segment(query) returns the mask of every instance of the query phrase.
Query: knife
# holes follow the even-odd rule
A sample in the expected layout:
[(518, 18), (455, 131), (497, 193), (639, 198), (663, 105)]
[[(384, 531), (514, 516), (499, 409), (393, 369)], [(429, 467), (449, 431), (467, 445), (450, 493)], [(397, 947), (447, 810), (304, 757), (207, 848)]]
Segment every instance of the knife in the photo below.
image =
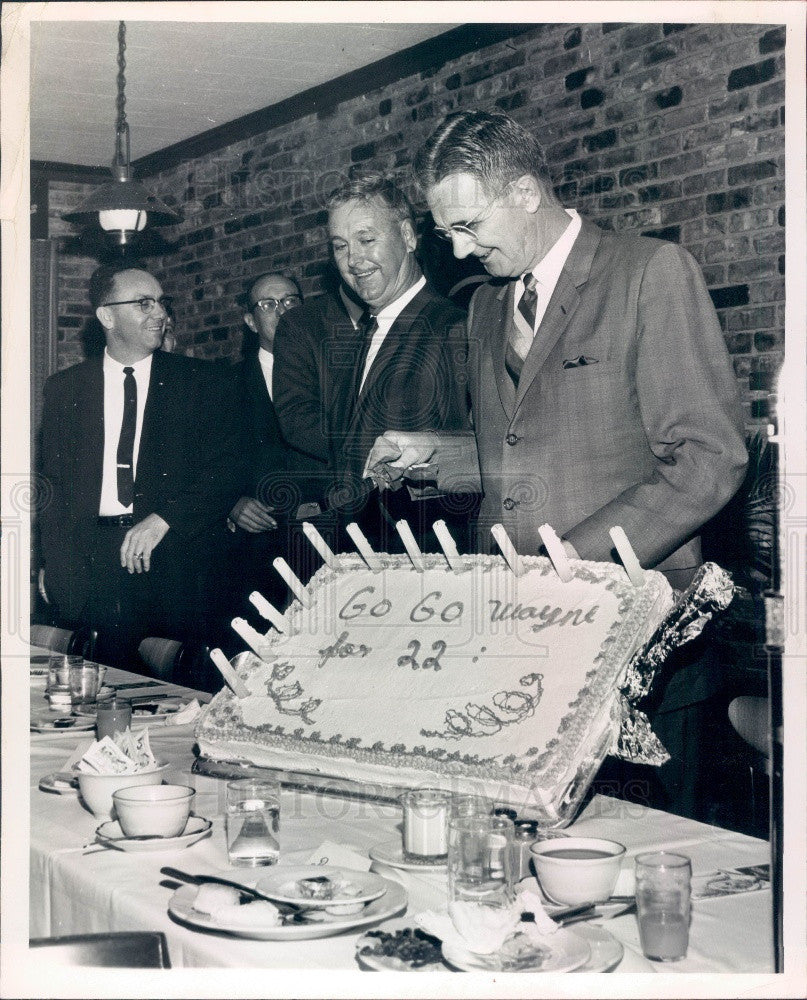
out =
[(595, 904), (579, 912), (562, 915), (557, 921), (560, 926), (564, 927), (578, 922), (596, 919), (609, 919), (633, 913), (636, 909), (635, 897), (621, 898), (615, 897), (604, 902)]

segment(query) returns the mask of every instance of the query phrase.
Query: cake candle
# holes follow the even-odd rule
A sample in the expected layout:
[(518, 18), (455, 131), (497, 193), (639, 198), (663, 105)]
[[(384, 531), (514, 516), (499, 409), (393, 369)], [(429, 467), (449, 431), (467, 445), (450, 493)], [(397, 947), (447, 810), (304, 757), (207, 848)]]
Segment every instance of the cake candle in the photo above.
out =
[(270, 644), (268, 640), (255, 629), (243, 618), (238, 617), (233, 619), (231, 623), (233, 628), (250, 647), (259, 658), (264, 659), (270, 652)]
[(303, 607), (308, 608), (311, 606), (311, 599), (309, 594), (302, 582), (293, 571), (284, 558), (278, 557), (273, 560), (273, 565), (292, 591)]
[(504, 527), (502, 524), (496, 524), (491, 527), (491, 532), (501, 551), (504, 558), (514, 575), (519, 576), (523, 574), (524, 570), (523, 564)]
[(285, 627), (284, 616), (261, 594), (256, 590), (249, 595), (249, 599), (261, 615), (264, 618), (272, 624), (277, 631), (281, 632), (285, 632)]
[(250, 693), (248, 688), (235, 672), (221, 649), (216, 648), (210, 651), (210, 657), (213, 662), (222, 675), (225, 682), (232, 690), (236, 697), (241, 698), (247, 697)]
[(451, 569), (455, 572), (459, 572), (463, 570), (463, 563), (457, 549), (456, 545), (444, 520), (436, 520), (433, 525), (433, 529), (438, 541), (441, 546)]
[(644, 585), (644, 572), (623, 528), (619, 526), (614, 526), (609, 531), (610, 536), (621, 559), (632, 584), (637, 588)]
[(383, 568), (382, 563), (359, 527), (355, 522), (351, 522), (346, 528), (347, 533), (353, 541), (362, 557), (373, 572), (380, 572)]
[(405, 519), (400, 519), (396, 524), (396, 528), (400, 536), (406, 550), (415, 568), (419, 572), (425, 572), (425, 565), (422, 553), (419, 548), (410, 527)]
[(337, 569), (336, 556), (317, 529), (314, 525), (309, 522), (303, 522), (302, 528), (305, 535), (329, 568), (333, 569)]
[(549, 524), (542, 524), (538, 530), (549, 557), (558, 575), (562, 582), (569, 582), (573, 576), (569, 560), (560, 538)]

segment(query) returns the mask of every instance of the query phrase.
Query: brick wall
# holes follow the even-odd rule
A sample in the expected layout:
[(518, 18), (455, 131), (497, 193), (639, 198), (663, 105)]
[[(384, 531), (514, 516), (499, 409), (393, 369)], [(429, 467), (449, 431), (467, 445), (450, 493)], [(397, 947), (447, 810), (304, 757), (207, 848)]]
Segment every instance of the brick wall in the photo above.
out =
[[(178, 332), (188, 351), (203, 357), (236, 356), (241, 340), (241, 316), (234, 300), (250, 277), (269, 269), (285, 269), (298, 277), (307, 295), (321, 289), (328, 265), (323, 198), (352, 164), (363, 163), (392, 171), (411, 190), (410, 164), (413, 153), (444, 113), (463, 108), (502, 108), (539, 134), (546, 147), (559, 196), (606, 228), (655, 235), (683, 244), (702, 265), (746, 399), (746, 414), (751, 425), (765, 419), (764, 407), (753, 406), (759, 375), (777, 370), (783, 355), (784, 300), (784, 28), (770, 25), (681, 25), (659, 24), (545, 25), (400, 81), (147, 178), (147, 184), (161, 197), (182, 207), (184, 222), (162, 232), (178, 249), (149, 263), (178, 304)], [(60, 290), (60, 364), (73, 362), (77, 353), (77, 320), (85, 318), (86, 261), (65, 258)], [(51, 185), (51, 214), (79, 194), (76, 185)]]

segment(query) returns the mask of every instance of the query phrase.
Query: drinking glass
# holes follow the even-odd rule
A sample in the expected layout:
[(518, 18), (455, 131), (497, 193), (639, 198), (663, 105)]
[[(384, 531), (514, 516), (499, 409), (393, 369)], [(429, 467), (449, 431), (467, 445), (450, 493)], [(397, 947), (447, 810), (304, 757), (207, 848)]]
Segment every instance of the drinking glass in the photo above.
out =
[(132, 704), (129, 700), (117, 697), (112, 697), (98, 703), (96, 719), (96, 733), (99, 741), (106, 736), (112, 737), (118, 732), (122, 732), (131, 727), (132, 713)]
[(69, 712), (72, 706), (70, 687), (70, 670), (72, 666), (83, 664), (83, 657), (59, 653), (50, 655), (48, 669), (48, 679), (46, 690), (51, 710), (62, 712)]
[(279, 858), (280, 783), (276, 780), (247, 778), (228, 781), (226, 788), (226, 835), (229, 863), (236, 867), (252, 867), (275, 864)]
[(685, 957), (687, 952), (690, 916), (691, 865), (689, 857), (669, 852), (652, 852), (638, 855), (635, 863), (637, 912), (641, 944), (646, 957), (659, 961), (676, 961)]
[(453, 795), (451, 799), (450, 812), (450, 817), (482, 815), (492, 815), (495, 804), (489, 799), (479, 796), (465, 794), (467, 795)]
[(449, 903), (475, 903), (483, 906), (503, 909), (509, 907), (514, 898), (512, 865), (514, 826), (509, 818), (489, 815), (456, 816), (449, 820), (448, 845)]
[(447, 853), (447, 823), (451, 797), (450, 793), (437, 789), (415, 789), (404, 793), (401, 798), (403, 809), (403, 855), (405, 860), (412, 862), (439, 862), (445, 860)]
[(72, 705), (75, 707), (84, 704), (90, 704), (95, 703), (99, 688), (99, 670), (97, 664), (83, 661), (79, 664), (70, 664), (69, 669), (69, 686)]

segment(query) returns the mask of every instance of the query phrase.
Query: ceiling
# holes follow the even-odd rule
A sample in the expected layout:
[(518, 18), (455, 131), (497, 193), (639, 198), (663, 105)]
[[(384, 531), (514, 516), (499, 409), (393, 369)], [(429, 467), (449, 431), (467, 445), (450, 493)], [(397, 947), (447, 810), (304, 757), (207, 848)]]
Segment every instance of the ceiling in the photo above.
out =
[[(368, 23), (346, 24), (302, 23), (193, 23), (131, 20), (126, 22), (126, 115), (130, 127), (132, 161), (370, 64), (451, 29), (456, 23)], [(117, 21), (61, 21), (40, 21), (31, 24), (31, 158), (88, 166), (108, 166), (113, 156), (117, 89)]]

